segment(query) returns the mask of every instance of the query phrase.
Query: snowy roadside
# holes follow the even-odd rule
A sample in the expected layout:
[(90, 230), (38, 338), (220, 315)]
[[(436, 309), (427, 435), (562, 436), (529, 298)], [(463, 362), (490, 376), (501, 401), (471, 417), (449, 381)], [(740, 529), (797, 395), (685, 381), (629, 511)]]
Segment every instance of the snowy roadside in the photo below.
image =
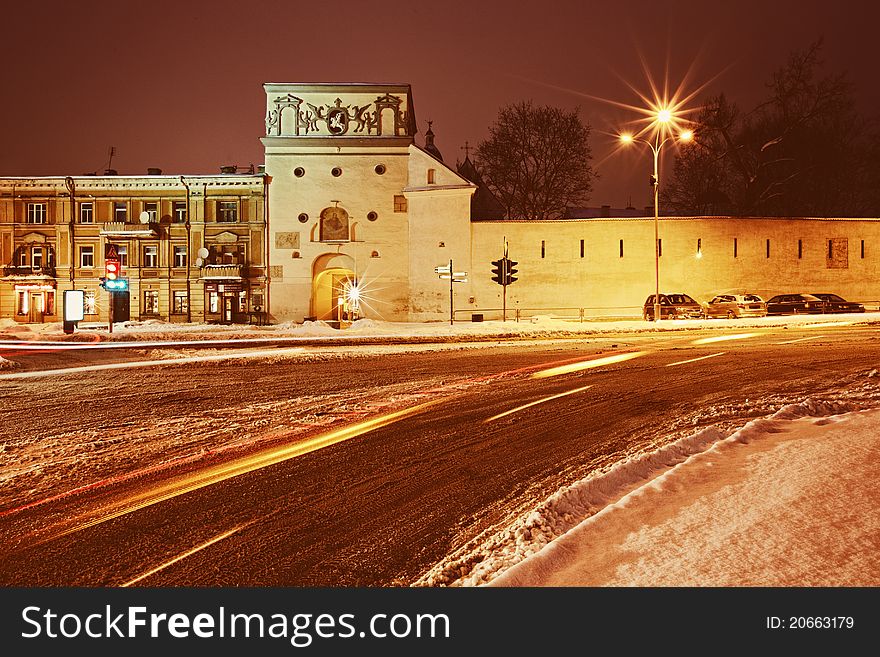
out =
[(289, 338), (333, 342), (346, 341), (451, 341), (467, 339), (493, 339), (509, 337), (542, 337), (608, 334), (627, 332), (646, 334), (661, 332), (699, 329), (703, 330), (741, 328), (821, 327), (831, 325), (880, 323), (880, 311), (856, 314), (779, 316), (730, 320), (674, 320), (655, 323), (638, 320), (590, 321), (578, 322), (539, 316), (518, 322), (512, 321), (458, 322), (453, 325), (446, 323), (404, 323), (362, 319), (343, 329), (337, 329), (324, 322), (286, 323), (267, 326), (223, 325), (169, 323), (156, 320), (115, 324), (112, 335), (105, 324), (85, 324), (72, 335), (64, 335), (61, 324), (21, 324), (9, 319), (0, 319), (0, 341), (33, 341), (118, 341)]
[(531, 557), (510, 568), (490, 583), (499, 586), (880, 586), (880, 492), (875, 484), (880, 476), (880, 409), (846, 412), (846, 404), (799, 404), (786, 407), (769, 418), (755, 421), (602, 509)]
[[(601, 581), (596, 578), (556, 575), (556, 570), (592, 573), (593, 564), (605, 551), (614, 550), (627, 534), (603, 542), (595, 538), (591, 527), (633, 500), (641, 500), (640, 515), (629, 522), (633, 532), (657, 515), (669, 514), (674, 501), (657, 494), (649, 496), (644, 491), (664, 490), (664, 481), (676, 491), (688, 487), (688, 482), (676, 483), (676, 473), (683, 467), (701, 463), (703, 478), (724, 483), (726, 474), (712, 459), (730, 449), (729, 445), (759, 442), (792, 430), (799, 418), (815, 419), (817, 425), (857, 415), (857, 409), (880, 405), (880, 390), (876, 384), (877, 371), (867, 372), (868, 382), (853, 390), (840, 391), (835, 399), (806, 401), (786, 405), (768, 417), (754, 420), (729, 433), (712, 426), (662, 446), (644, 451), (558, 491), (500, 531), (473, 540), (436, 565), (415, 582), (414, 586), (547, 585), (595, 585), (612, 584), (664, 585), (711, 584), (709, 579), (662, 578), (655, 565), (639, 573), (641, 578)], [(872, 519), (865, 531), (873, 531), (874, 553), (880, 555), (878, 499), (858, 492), (862, 500), (873, 499), (867, 510)], [(822, 435), (817, 437), (819, 454), (828, 462), (855, 471), (858, 465), (836, 453), (840, 445), (821, 448)], [(705, 539), (711, 543), (736, 527), (736, 518), (722, 522), (709, 515), (699, 521), (717, 530)], [(868, 425), (875, 463), (880, 452), (880, 409), (869, 412), (874, 424)], [(660, 555), (675, 551), (676, 536), (674, 532), (652, 547)], [(765, 495), (769, 483), (756, 475), (749, 490), (754, 498)], [(767, 538), (771, 545), (758, 546), (761, 550), (782, 548), (786, 542), (783, 534)], [(701, 504), (698, 491), (681, 504)], [(877, 474), (864, 478), (864, 486), (873, 489)], [(697, 539), (687, 539), (691, 550), (702, 553)], [(874, 568), (872, 583), (880, 583), (880, 568)], [(835, 523), (835, 518), (816, 518), (816, 523)], [(741, 503), (756, 508), (762, 507), (750, 498)], [(782, 502), (787, 498), (774, 490), (772, 497)], [(833, 484), (828, 495), (835, 497)], [(859, 448), (848, 453), (862, 454)], [(808, 462), (800, 465), (809, 470)]]

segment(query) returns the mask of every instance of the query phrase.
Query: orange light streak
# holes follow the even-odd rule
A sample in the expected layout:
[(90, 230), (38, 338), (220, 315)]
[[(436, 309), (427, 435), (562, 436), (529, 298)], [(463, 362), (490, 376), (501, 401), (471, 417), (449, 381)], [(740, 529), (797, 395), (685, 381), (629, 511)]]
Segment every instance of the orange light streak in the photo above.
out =
[(534, 406), (546, 402), (583, 391), (593, 387), (592, 385), (589, 385), (547, 397), (537, 400), (496, 415), (483, 421), (484, 424), (510, 415)]
[(536, 372), (532, 374), (532, 378), (546, 378), (604, 366), (626, 361), (650, 353), (645, 351), (639, 351), (619, 354), (612, 356), (585, 361), (581, 361)]

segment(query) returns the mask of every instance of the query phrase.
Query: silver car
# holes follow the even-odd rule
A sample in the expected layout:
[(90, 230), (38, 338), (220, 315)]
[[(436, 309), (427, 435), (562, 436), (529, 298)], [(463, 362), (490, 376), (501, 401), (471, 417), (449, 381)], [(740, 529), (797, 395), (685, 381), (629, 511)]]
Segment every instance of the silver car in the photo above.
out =
[(767, 304), (760, 296), (753, 294), (736, 295), (732, 294), (720, 294), (713, 298), (706, 307), (706, 317), (725, 317), (729, 319), (744, 317), (761, 317), (767, 315)]

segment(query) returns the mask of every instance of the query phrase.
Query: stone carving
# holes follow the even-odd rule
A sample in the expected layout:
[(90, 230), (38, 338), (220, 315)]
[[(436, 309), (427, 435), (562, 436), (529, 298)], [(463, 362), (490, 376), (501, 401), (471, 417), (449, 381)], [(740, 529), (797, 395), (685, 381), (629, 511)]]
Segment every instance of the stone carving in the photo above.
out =
[(300, 248), (300, 232), (277, 232), (275, 238), (275, 249), (296, 249)]
[[(354, 104), (343, 105), (341, 98), (336, 98), (333, 105), (326, 104), (318, 107), (291, 94), (277, 97), (273, 101), (275, 108), (268, 112), (266, 120), (266, 135), (271, 136), (282, 136), (282, 116), (285, 111), (293, 111), (295, 115), (293, 126), (293, 136), (308, 135), (321, 132), (319, 122), (324, 124), (327, 133), (332, 136), (344, 135), (350, 132), (382, 135), (387, 134), (398, 136), (408, 134), (408, 119), (406, 111), (401, 109), (402, 98), (388, 94), (377, 97), (375, 101), (361, 106)], [(394, 119), (393, 125), (383, 129), (382, 112), (388, 109), (392, 110)], [(375, 111), (369, 111), (372, 106)]]

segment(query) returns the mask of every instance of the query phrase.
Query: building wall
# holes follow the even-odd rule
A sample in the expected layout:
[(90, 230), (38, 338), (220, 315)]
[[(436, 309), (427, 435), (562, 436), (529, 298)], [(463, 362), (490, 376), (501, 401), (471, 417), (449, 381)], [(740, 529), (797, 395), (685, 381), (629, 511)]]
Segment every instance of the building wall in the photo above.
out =
[[(880, 301), (880, 219), (845, 219), (700, 217), (696, 218), (661, 218), (659, 224), (662, 253), (660, 260), (660, 292), (683, 292), (703, 302), (720, 293), (753, 292), (767, 298), (785, 292), (833, 292), (852, 300)], [(587, 316), (618, 315), (640, 315), (643, 302), (655, 288), (654, 218), (594, 219), (537, 222), (473, 222), (473, 304), (462, 310), (500, 309), (502, 287), (491, 281), (491, 261), (501, 257), (503, 238), (509, 242), (509, 257), (518, 262), (518, 280), (507, 288), (508, 308), (520, 308), (523, 314), (577, 315), (582, 308)], [(487, 318), (501, 315), (488, 311)], [(697, 257), (698, 239), (702, 257)], [(771, 250), (767, 257), (767, 239)], [(584, 242), (583, 258), (580, 246)]]
[[(4, 269), (0, 278), (0, 316), (23, 322), (36, 321), (32, 315), (19, 313), (18, 293), (37, 287), (55, 294), (54, 312), (40, 318), (44, 321), (62, 320), (64, 290), (81, 289), (95, 301), (84, 321), (108, 321), (110, 293), (100, 288), (100, 278), (104, 275), (105, 249), (109, 243), (126, 250), (126, 259), (122, 265), (122, 277), (129, 280), (129, 306), (131, 319), (162, 319), (168, 321), (223, 321), (222, 313), (211, 313), (206, 298), (206, 287), (223, 283), (244, 290), (243, 301), (234, 321), (246, 321), (255, 302), (264, 304), (266, 281), (264, 246), (264, 175), (185, 176), (189, 187), (189, 223), (175, 223), (175, 202), (186, 208), (187, 191), (179, 176), (150, 175), (146, 176), (90, 176), (69, 178), (74, 187), (74, 208), (65, 178), (59, 177), (0, 179), (0, 255)], [(236, 251), (240, 245), (244, 259), (234, 270), (212, 264), (224, 247)], [(30, 250), (41, 243), (54, 254), (54, 268), (33, 268)], [(45, 224), (28, 223), (28, 203), (46, 204)], [(218, 224), (218, 206), (222, 201), (235, 207), (235, 222)], [(174, 312), (174, 292), (185, 293), (189, 288), (189, 312)], [(145, 259), (145, 246), (156, 247), (157, 260), (152, 267)], [(186, 248), (186, 264), (175, 262), (174, 247)], [(91, 223), (83, 223), (82, 204), (92, 204)], [(157, 306), (146, 308), (145, 292), (156, 292)], [(91, 266), (83, 266), (82, 251), (91, 248)], [(212, 252), (202, 263), (196, 260), (202, 247)], [(149, 222), (140, 223), (140, 213), (148, 210), (153, 214)], [(28, 251), (23, 267), (19, 255), (22, 248)], [(125, 209), (125, 216), (116, 213), (115, 203)]]

